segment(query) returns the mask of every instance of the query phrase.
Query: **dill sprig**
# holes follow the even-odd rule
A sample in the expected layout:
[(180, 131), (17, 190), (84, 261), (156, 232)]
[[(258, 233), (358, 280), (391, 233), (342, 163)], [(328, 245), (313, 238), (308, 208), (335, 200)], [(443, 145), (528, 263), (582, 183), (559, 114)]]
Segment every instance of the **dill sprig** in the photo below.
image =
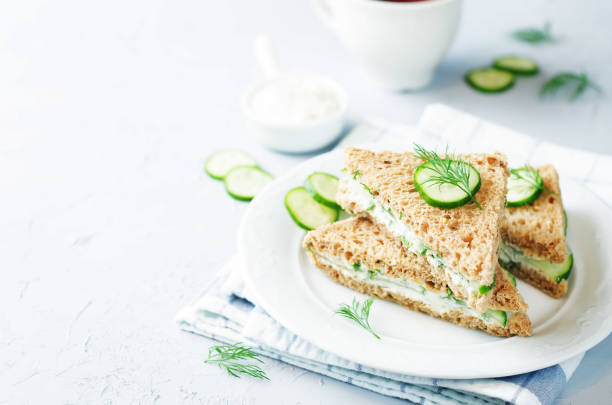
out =
[(425, 183), (432, 183), (439, 186), (446, 184), (452, 185), (457, 187), (469, 196), (472, 201), (482, 210), (482, 206), (477, 202), (470, 188), (470, 180), (471, 166), (459, 158), (448, 153), (448, 146), (443, 159), (434, 151), (429, 151), (415, 143), (414, 148), (417, 157), (431, 164), (428, 168), (435, 173)]
[[(527, 165), (520, 169), (510, 169), (511, 175), (512, 175), (527, 182), (530, 190), (537, 191), (545, 191), (550, 194), (556, 195), (556, 193), (552, 191), (545, 187), (544, 182), (538, 170), (537, 170), (530, 166)], [(526, 176), (521, 174), (521, 169), (526, 171), (530, 174)]]
[(586, 73), (582, 73), (578, 74), (570, 72), (562, 72), (555, 75), (543, 84), (540, 90), (540, 97), (551, 96), (555, 96), (562, 89), (566, 89), (566, 91), (571, 91), (569, 100), (572, 101), (579, 97), (583, 92), (589, 88), (591, 88), (601, 93), (600, 87), (592, 81), (589, 78)]
[(369, 316), (370, 308), (374, 300), (374, 297), (371, 297), (362, 303), (361, 303), (354, 297), (352, 303), (350, 306), (346, 304), (341, 304), (339, 308), (335, 313), (345, 317), (354, 321), (362, 327), (368, 331), (378, 339), (381, 337), (375, 333), (372, 329), (369, 323)]
[(260, 363), (264, 362), (258, 358), (258, 354), (253, 352), (250, 347), (244, 346), (240, 341), (232, 345), (221, 345), (210, 347), (208, 354), (208, 359), (203, 362), (208, 363), (215, 363), (221, 368), (225, 369), (232, 376), (240, 378), (240, 374), (245, 374), (257, 378), (269, 380), (266, 374), (258, 365), (244, 362), (250, 360), (254, 360)]
[(536, 28), (525, 28), (517, 30), (512, 33), (512, 37), (520, 41), (532, 44), (538, 44), (548, 42), (554, 42), (557, 40), (552, 36), (551, 29), (551, 24), (547, 21), (542, 29)]

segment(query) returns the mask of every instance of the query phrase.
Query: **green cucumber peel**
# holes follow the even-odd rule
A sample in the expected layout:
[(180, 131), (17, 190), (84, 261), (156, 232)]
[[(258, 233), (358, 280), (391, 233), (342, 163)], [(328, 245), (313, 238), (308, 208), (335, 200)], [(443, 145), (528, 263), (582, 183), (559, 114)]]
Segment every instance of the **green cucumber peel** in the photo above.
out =
[(479, 291), (480, 295), (486, 294), (488, 292), (495, 286), (496, 280), (496, 274), (494, 274), (493, 282), (489, 285), (480, 285), (479, 287)]

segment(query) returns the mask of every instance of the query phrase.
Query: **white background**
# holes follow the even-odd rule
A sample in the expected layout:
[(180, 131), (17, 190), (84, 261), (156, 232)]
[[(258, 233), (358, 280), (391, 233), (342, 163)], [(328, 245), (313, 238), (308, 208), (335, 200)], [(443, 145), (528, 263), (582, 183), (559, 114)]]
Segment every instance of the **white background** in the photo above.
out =
[[(172, 320), (177, 309), (196, 298), (221, 263), (232, 256), (237, 225), (246, 205), (229, 199), (221, 185), (202, 174), (204, 158), (219, 147), (238, 146), (251, 152), (265, 168), (277, 175), (307, 157), (274, 155), (249, 140), (238, 103), (245, 88), (260, 78), (250, 50), (254, 35), (265, 31), (275, 39), (283, 68), (329, 74), (346, 86), (351, 97), (349, 126), (368, 114), (414, 125), (426, 104), (439, 101), (542, 139), (603, 153), (612, 153), (612, 110), (608, 96), (592, 94), (572, 103), (540, 101), (536, 94), (541, 83), (557, 70), (586, 70), (608, 93), (612, 92), (612, 55), (610, 18), (612, 7), (609, 2), (467, 0), (459, 34), (433, 85), (419, 93), (389, 93), (378, 89), (363, 76), (332, 34), (315, 17), (308, 1), (273, 0), (175, 1), (150, 0), (87, 2), (74, 0), (1, 2), (0, 8), (0, 404), (43, 403), (183, 403), (192, 404), (241, 403), (248, 404), (401, 403), (394, 400), (270, 360), (264, 366), (273, 382), (229, 378), (216, 368), (202, 364), (210, 341), (178, 331)], [(470, 90), (461, 80), (465, 70), (487, 64), (494, 58), (515, 51), (539, 60), (543, 74), (519, 81), (513, 91), (489, 97)], [(588, 353), (560, 402), (564, 404), (608, 402), (612, 393), (612, 337)], [(548, 19), (561, 40), (553, 46), (530, 47), (510, 40), (507, 33), (515, 28), (541, 25)]]

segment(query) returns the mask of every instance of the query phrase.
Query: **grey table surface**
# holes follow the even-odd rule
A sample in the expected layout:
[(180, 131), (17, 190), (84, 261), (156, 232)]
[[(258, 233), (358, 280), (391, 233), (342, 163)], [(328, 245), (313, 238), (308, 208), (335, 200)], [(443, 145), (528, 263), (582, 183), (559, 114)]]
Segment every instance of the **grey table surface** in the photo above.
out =
[[(251, 53), (251, 41), (257, 33), (266, 32), (275, 40), (284, 68), (330, 74), (347, 87), (351, 98), (349, 126), (368, 114), (413, 125), (427, 103), (443, 102), (539, 138), (603, 153), (612, 153), (610, 99), (592, 94), (574, 102), (543, 102), (536, 96), (543, 79), (560, 70), (585, 70), (608, 92), (612, 92), (610, 2), (471, 0), (465, 4), (462, 24), (455, 43), (430, 87), (418, 93), (390, 93), (377, 88), (364, 77), (336, 39), (316, 18), (308, 1), (217, 1), (112, 0), (101, 2), (27, 0), (0, 3), (0, 377), (0, 404), (137, 403), (236, 404), (401, 403), (395, 400), (270, 360), (265, 364), (272, 382), (229, 378), (218, 369), (202, 364), (211, 341), (179, 331), (171, 319), (178, 309), (196, 298), (221, 264), (233, 254), (236, 230), (246, 205), (226, 197), (221, 185), (202, 174), (204, 157), (220, 147), (237, 146), (250, 151), (270, 172), (278, 174), (309, 157), (277, 155), (257, 145), (248, 135), (238, 102), (243, 91), (260, 78)], [(542, 75), (519, 81), (514, 90), (499, 96), (485, 96), (467, 88), (461, 78), (466, 69), (488, 64), (495, 56), (512, 52), (530, 55), (541, 63)], [(612, 403), (612, 337), (589, 351), (560, 400), (561, 404)], [(517, 27), (541, 25), (548, 19), (561, 40), (553, 46), (532, 47), (514, 42), (506, 34)]]

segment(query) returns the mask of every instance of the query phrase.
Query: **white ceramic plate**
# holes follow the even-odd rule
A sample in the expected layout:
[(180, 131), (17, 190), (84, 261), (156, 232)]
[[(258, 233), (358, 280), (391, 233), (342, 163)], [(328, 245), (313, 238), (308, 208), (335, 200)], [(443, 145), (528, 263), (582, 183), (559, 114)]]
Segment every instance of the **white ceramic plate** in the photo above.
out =
[(612, 281), (608, 274), (611, 260), (612, 234), (609, 226), (612, 213), (596, 196), (577, 182), (562, 178), (563, 197), (569, 220), (568, 238), (575, 260), (568, 294), (563, 299), (555, 300), (519, 280), (518, 286), (529, 306), (528, 314), (533, 324), (533, 337), (499, 338), (451, 324), (379, 299), (373, 304), (370, 317), (372, 327), (383, 339), (378, 340), (357, 325), (333, 313), (340, 303), (350, 303), (353, 297), (365, 298), (360, 294), (333, 282), (310, 263), (300, 244), (306, 233), (295, 225), (285, 210), (283, 199), (289, 189), (301, 184), (310, 172), (323, 171), (339, 174), (342, 166), (342, 151), (336, 150), (307, 161), (269, 185), (250, 205), (244, 217), (239, 234), (239, 249), (245, 264), (247, 282), (259, 304), (272, 316), (290, 330), (321, 348), (342, 357), (368, 366), (409, 375), (442, 378), (466, 378), (497, 377), (527, 372), (553, 365), (587, 350), (605, 338), (612, 330)]

